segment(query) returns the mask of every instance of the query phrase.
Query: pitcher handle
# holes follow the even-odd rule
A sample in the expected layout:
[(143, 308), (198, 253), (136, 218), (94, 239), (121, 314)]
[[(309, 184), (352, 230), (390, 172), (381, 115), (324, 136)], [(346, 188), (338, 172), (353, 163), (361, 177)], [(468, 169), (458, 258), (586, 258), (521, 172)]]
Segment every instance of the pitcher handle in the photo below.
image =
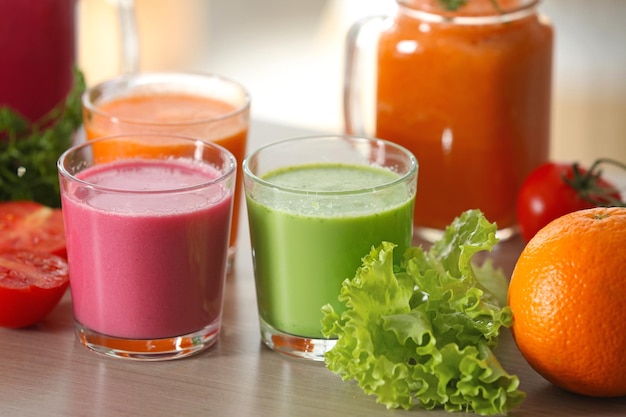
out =
[(121, 31), (121, 37), (122, 41), (121, 48), (121, 69), (122, 73), (133, 73), (139, 71), (139, 45), (136, 21), (134, 0), (117, 0), (117, 5)]
[(371, 136), (375, 130), (375, 118), (376, 74), (377, 38), (384, 27), (392, 21), (390, 16), (381, 15), (367, 17), (360, 19), (351, 26), (347, 34), (343, 86), (343, 105), (344, 129), (347, 134)]

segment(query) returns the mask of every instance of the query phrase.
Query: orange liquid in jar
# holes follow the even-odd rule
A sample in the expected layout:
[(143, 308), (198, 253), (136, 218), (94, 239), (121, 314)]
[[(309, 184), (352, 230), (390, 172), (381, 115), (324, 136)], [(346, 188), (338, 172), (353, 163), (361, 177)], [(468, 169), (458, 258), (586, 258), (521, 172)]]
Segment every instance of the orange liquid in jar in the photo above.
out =
[(550, 103), (553, 30), (533, 14), (521, 19), (503, 23), (476, 25), (462, 25), (443, 22), (423, 22), (411, 16), (400, 15), (393, 26), (383, 34), (379, 40), (376, 136), (399, 143), (414, 153), (421, 165), (415, 208), (415, 226), (441, 230), (465, 210), (479, 208), (501, 230), (515, 225), (515, 201), (521, 183), (531, 170), (549, 158)]
[[(215, 143), (222, 146), (231, 152), (237, 160), (237, 183), (234, 202), (230, 241), (230, 247), (234, 247), (238, 231), (238, 220), (241, 202), (242, 182), (241, 163), (245, 156), (248, 127), (248, 114), (236, 113), (236, 107), (228, 103), (207, 97), (175, 93), (146, 94), (116, 98), (98, 105), (98, 113), (84, 109), (84, 125), (87, 138), (92, 139), (105, 136), (129, 133), (151, 133), (179, 135), (196, 138)], [(142, 153), (158, 153), (166, 147), (171, 152), (171, 145), (164, 143), (160, 146), (154, 142), (149, 148), (143, 145), (125, 150), (129, 156), (140, 149)], [(95, 150), (100, 161), (104, 161), (113, 150), (100, 146)], [(120, 150), (114, 150), (118, 155)]]

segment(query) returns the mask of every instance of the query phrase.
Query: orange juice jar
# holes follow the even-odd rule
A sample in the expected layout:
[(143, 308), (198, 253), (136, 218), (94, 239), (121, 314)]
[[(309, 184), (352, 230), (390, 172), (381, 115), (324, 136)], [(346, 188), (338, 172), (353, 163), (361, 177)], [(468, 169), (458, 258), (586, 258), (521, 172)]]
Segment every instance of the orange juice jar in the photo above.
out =
[[(347, 132), (368, 133), (403, 145), (414, 153), (420, 164), (420, 175), (415, 207), (415, 232), (422, 237), (432, 241), (462, 210), (480, 208), (489, 220), (497, 223), (500, 237), (505, 238), (515, 233), (515, 201), (521, 183), (531, 170), (549, 158), (549, 147), (553, 40), (553, 27), (537, 12), (538, 0), (469, 0), (454, 10), (447, 9), (445, 0), (398, 0), (396, 16), (359, 21), (350, 32), (347, 55), (345, 115)], [(363, 63), (368, 53), (375, 65), (369, 80), (375, 95), (369, 119), (361, 86), (366, 78)], [(362, 45), (370, 38), (376, 39), (367, 52)], [(372, 119), (369, 133), (363, 121)]]

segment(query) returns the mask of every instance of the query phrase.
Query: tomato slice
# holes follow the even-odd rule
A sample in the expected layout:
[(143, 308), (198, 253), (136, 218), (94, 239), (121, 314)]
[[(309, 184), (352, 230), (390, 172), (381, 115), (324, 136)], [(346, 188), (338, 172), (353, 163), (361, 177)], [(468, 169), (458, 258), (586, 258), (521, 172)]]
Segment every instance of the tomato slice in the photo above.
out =
[(54, 309), (64, 294), (69, 284), (69, 274), (67, 262), (61, 257), (49, 253), (20, 250), (0, 252), (0, 327), (19, 328), (33, 325), (40, 321)]
[(61, 209), (47, 207), (38, 203), (29, 201), (11, 201), (0, 203), (0, 251), (11, 250), (27, 250), (50, 253), (65, 258), (67, 257), (63, 220)]

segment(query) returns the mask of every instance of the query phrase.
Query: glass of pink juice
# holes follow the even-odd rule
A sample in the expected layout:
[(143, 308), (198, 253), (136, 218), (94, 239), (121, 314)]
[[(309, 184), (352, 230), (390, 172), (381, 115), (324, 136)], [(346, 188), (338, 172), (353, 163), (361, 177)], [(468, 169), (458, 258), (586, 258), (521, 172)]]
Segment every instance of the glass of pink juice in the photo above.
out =
[(73, 79), (73, 68), (75, 61), (75, 10), (76, 0), (50, 0), (46, 1), (30, 0), (0, 0), (0, 48), (3, 52), (3, 63), (0, 67), (0, 107), (7, 105), (32, 122), (38, 121), (53, 108), (62, 102), (72, 87)]
[[(235, 81), (213, 74), (173, 73), (134, 73), (120, 76), (103, 82), (87, 89), (82, 98), (85, 133), (88, 140), (111, 135), (131, 133), (160, 133), (187, 136), (219, 144), (231, 152), (239, 163), (244, 159), (249, 127), (250, 98), (245, 88)], [(232, 229), (229, 246), (228, 270), (231, 269), (234, 259), (238, 229), (242, 186), (240, 182), (235, 188), (234, 211), (231, 225)], [(107, 153), (106, 147), (102, 143), (97, 151), (102, 155)], [(134, 148), (128, 147), (128, 153), (132, 153)]]
[[(74, 68), (77, 64), (76, 59), (76, 47), (79, 22), (77, 21), (79, 0), (0, 0), (0, 48), (3, 58), (0, 68), (0, 107), (6, 106), (23, 116), (30, 122), (38, 122), (56, 107), (63, 104), (74, 83)], [(119, 19), (119, 39), (123, 53), (121, 68), (133, 72), (138, 66), (138, 42), (135, 36), (134, 5), (130, 2), (116, 2)], [(110, 28), (114, 33), (116, 28)]]
[[(174, 359), (197, 353), (211, 346), (217, 339), (220, 331), (229, 237), (236, 178), (236, 159), (226, 148), (196, 139), (167, 135), (148, 134), (107, 137), (79, 144), (61, 155), (58, 164), (70, 273), (70, 282), (76, 332), (81, 343), (94, 351), (115, 357), (148, 360)], [(104, 158), (98, 156), (97, 146), (104, 146), (108, 151)], [(129, 156), (126, 149), (132, 145), (135, 152)], [(164, 143), (171, 144), (174, 153)]]

